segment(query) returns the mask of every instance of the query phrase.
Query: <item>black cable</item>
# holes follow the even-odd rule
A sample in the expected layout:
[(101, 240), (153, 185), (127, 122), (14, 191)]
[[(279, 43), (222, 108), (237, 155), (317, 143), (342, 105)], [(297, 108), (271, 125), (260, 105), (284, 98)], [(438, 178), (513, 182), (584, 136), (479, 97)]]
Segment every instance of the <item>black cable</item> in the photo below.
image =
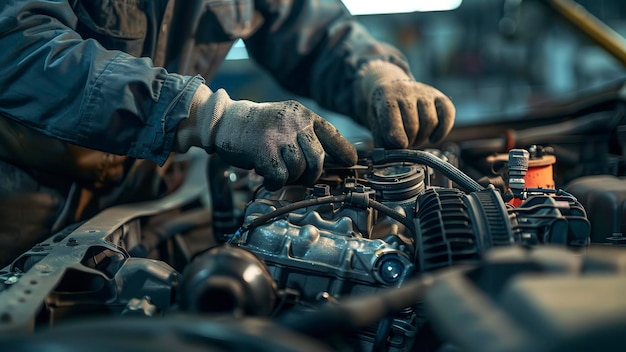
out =
[(244, 224), (240, 229), (241, 233), (251, 230), (259, 226), (264, 224), (270, 220), (277, 217), (293, 211), (311, 206), (345, 201), (347, 196), (345, 195), (340, 195), (338, 196), (334, 196), (314, 198), (300, 201), (292, 203), (260, 216), (252, 221), (247, 225)]
[(350, 205), (359, 206), (365, 208), (370, 207), (375, 209), (399, 222), (415, 235), (415, 230), (412, 222), (407, 217), (391, 208), (370, 198), (368, 194), (362, 193), (349, 193), (344, 195), (321, 197), (304, 200), (292, 203), (260, 216), (255, 219), (245, 226), (245, 224), (236, 232), (231, 241), (236, 239), (247, 231), (251, 231), (255, 228), (262, 225), (275, 218), (293, 211), (311, 206), (340, 202), (344, 202)]
[(386, 350), (385, 346), (387, 341), (387, 337), (388, 337), (392, 327), (392, 323), (393, 319), (391, 315), (386, 317), (382, 318), (378, 326), (371, 352), (385, 351)]
[(350, 298), (336, 305), (325, 305), (312, 312), (304, 314), (287, 313), (277, 320), (278, 324), (313, 337), (324, 337), (330, 334), (345, 331), (354, 331), (369, 326), (398, 311), (414, 304), (421, 299), (423, 294), (433, 284), (433, 277), (428, 275), (423, 275), (405, 282), (402, 286), (383, 290), (373, 295), (368, 295)]
[(405, 216), (391, 208), (383, 204), (372, 199), (369, 199), (369, 206), (394, 219), (402, 224), (415, 236), (416, 234), (415, 228), (413, 222)]

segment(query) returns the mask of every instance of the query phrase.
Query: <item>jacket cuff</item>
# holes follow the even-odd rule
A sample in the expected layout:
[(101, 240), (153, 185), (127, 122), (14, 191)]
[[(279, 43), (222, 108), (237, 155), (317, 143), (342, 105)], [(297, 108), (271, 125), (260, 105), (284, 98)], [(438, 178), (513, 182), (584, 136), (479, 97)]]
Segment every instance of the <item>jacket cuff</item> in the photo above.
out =
[(151, 128), (143, 133), (151, 136), (140, 136), (138, 144), (136, 145), (134, 155), (139, 158), (145, 158), (155, 161), (158, 165), (163, 165), (172, 151), (174, 146), (175, 137), (177, 128), (180, 122), (189, 117), (193, 97), (196, 91), (205, 81), (201, 76), (183, 76), (176, 74), (168, 74), (163, 83), (159, 100), (155, 109), (154, 116), (159, 117), (160, 122), (152, 124)]
[(217, 90), (214, 94), (207, 85), (200, 85), (198, 89), (193, 96), (191, 106), (189, 117), (180, 122), (175, 136), (174, 151), (179, 152), (186, 152), (191, 146), (203, 147), (208, 154), (216, 152), (215, 141), (217, 130), (217, 126), (230, 102), (232, 101), (226, 91), (222, 89)]

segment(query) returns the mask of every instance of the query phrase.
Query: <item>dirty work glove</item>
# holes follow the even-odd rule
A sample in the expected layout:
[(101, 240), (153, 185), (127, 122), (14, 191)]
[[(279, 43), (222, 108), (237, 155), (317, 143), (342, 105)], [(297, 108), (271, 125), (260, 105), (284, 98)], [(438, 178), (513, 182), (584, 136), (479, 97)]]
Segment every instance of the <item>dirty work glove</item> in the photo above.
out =
[(441, 141), (449, 132), (452, 128), (455, 116), (455, 108), (449, 98), (438, 90), (428, 85), (417, 82), (398, 66), (387, 62), (378, 60), (367, 63), (359, 72), (360, 80), (358, 88), (361, 95), (368, 104), (365, 123), (373, 133), (374, 142), (377, 147), (395, 148), (405, 148), (419, 146), (429, 139), (433, 144)]
[(246, 169), (253, 169), (260, 175), (264, 176), (264, 186), (270, 190), (276, 190), (288, 183), (312, 184), (322, 174), (325, 151), (339, 164), (350, 166), (356, 164), (357, 156), (355, 149), (330, 123), (295, 101), (268, 103), (257, 103), (243, 100), (239, 101), (231, 100), (228, 94), (222, 88), (214, 93), (204, 84), (194, 94), (189, 118), (180, 123), (176, 134), (175, 151), (185, 151), (191, 146), (203, 147), (208, 153), (217, 152), (223, 160), (234, 166)]

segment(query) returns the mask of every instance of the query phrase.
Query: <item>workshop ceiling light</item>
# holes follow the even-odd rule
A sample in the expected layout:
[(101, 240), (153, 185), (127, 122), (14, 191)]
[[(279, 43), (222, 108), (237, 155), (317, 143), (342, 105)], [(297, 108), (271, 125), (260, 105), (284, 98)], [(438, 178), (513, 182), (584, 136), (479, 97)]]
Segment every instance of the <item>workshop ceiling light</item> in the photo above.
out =
[(353, 15), (364, 15), (381, 14), (402, 13), (419, 12), (442, 11), (454, 10), (461, 5), (462, 0), (375, 0), (342, 0), (345, 5)]
[(231, 48), (226, 57), (225, 60), (241, 60), (248, 59), (248, 54), (244, 43), (242, 39), (237, 39)]

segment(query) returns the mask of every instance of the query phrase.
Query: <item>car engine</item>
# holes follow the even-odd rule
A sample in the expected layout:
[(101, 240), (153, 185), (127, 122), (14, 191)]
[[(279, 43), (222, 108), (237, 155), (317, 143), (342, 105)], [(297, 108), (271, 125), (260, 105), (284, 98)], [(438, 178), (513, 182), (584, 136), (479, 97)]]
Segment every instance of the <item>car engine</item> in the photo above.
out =
[[(345, 168), (326, 158), (322, 176), (312, 185), (288, 185), (275, 192), (264, 189), (261, 175), (233, 167), (197, 148), (172, 157), (170, 166), (185, 179), (161, 199), (111, 206), (87, 220), (66, 227), (20, 255), (0, 271), (0, 350), (33, 352), (242, 351), (320, 351), (519, 352), (624, 351), (626, 323), (626, 214), (626, 45), (623, 40), (625, 7), (618, 1), (585, 1), (605, 17), (606, 25), (572, 0), (453, 1), (458, 10), (389, 14), (386, 2), (383, 13), (362, 18), (364, 26), (382, 28), (372, 33), (394, 39), (410, 61), (415, 76), (454, 97), (458, 113), (455, 126), (443, 142), (414, 149), (389, 150), (374, 148), (372, 139), (350, 140), (353, 124), (340, 130), (359, 152), (358, 164)], [(210, 83), (235, 95), (268, 101), (289, 98), (254, 66), (233, 58)], [(434, 8), (447, 2), (424, 1)], [(253, 80), (265, 89), (249, 89)], [(311, 43), (297, 42), (304, 50)], [(307, 69), (308, 58), (298, 69)]]
[[(201, 153), (190, 153), (188, 175), (182, 187), (162, 200), (112, 207), (83, 223), (72, 226), (30, 249), (2, 271), (0, 291), (0, 329), (8, 346), (34, 345), (72, 333), (86, 336), (136, 322), (129, 331), (140, 328), (155, 334), (165, 329), (183, 334), (202, 334), (207, 346), (221, 345), (236, 349), (253, 346), (257, 350), (308, 350), (305, 340), (332, 350), (380, 350), (393, 351), (434, 350), (453, 343), (433, 332), (431, 311), (441, 309), (439, 303), (429, 309), (427, 289), (436, 278), (463, 275), (492, 264), (489, 254), (523, 248), (528, 253), (557, 248), (553, 261), (570, 261), (589, 250), (593, 238), (599, 238), (581, 202), (573, 193), (589, 198), (591, 178), (565, 189), (555, 189), (551, 163), (537, 162), (552, 155), (536, 145), (491, 157), (490, 164), (501, 166), (495, 174), (475, 180), (458, 168), (459, 156), (447, 149), (362, 151), (356, 167), (340, 167), (328, 162), (323, 175), (314, 186), (287, 186), (273, 193), (263, 188), (259, 177), (248, 171), (229, 168)], [(501, 268), (473, 279), (488, 293), (492, 293), (494, 276), (505, 282), (516, 275), (504, 275)], [(543, 263), (519, 264), (531, 254), (516, 254), (515, 272), (533, 271)], [(185, 235), (192, 231), (200, 232), (201, 249), (192, 254)], [(280, 332), (292, 335), (279, 346), (258, 331)], [(70, 337), (67, 348), (79, 350), (92, 342)], [(176, 209), (176, 214), (154, 224), (153, 220)], [(210, 324), (211, 333), (196, 331), (203, 324)], [(121, 348), (130, 348), (134, 337), (128, 336)], [(244, 195), (244, 206), (237, 205), (236, 197)], [(547, 184), (536, 185), (539, 175)], [(176, 340), (179, 347), (188, 342)]]

